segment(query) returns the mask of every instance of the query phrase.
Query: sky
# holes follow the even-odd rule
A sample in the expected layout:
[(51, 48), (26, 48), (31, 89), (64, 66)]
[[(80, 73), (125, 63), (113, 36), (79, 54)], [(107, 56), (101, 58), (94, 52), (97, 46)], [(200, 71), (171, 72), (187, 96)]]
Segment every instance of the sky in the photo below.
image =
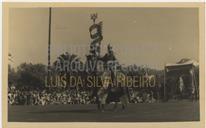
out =
[[(183, 58), (190, 58), (198, 61), (199, 41), (198, 8), (78, 8), (69, 8), (52, 8), (51, 37), (51, 62), (54, 62), (60, 54), (67, 52), (73, 54), (77, 54), (84, 62), (89, 50), (89, 46), (92, 40), (89, 33), (89, 28), (92, 24), (92, 20), (90, 18), (90, 14), (94, 13), (98, 13), (98, 18), (96, 22), (103, 21), (103, 39), (101, 43), (101, 55), (103, 56), (106, 52), (108, 43), (112, 46), (116, 57), (120, 63), (120, 64), (129, 65), (135, 64), (139, 66), (142, 65), (146, 65), (149, 67), (157, 69), (163, 69), (166, 63), (175, 63)], [(31, 63), (40, 63), (47, 64), (48, 50), (48, 36), (49, 8), (11, 8), (9, 14), (9, 53), (11, 53), (13, 58), (13, 62), (10, 62), (13, 67), (16, 67), (24, 62)]]

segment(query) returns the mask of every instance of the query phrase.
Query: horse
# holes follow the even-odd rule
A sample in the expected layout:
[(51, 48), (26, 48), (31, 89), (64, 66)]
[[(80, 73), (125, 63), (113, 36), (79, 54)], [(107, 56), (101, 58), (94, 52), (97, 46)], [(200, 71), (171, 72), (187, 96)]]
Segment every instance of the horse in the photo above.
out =
[(128, 90), (124, 83), (125, 83), (125, 77), (124, 73), (120, 72), (120, 71), (115, 73), (111, 71), (106, 71), (108, 72), (104, 72), (102, 76), (102, 85), (97, 92), (97, 99), (98, 109), (102, 111), (106, 110), (105, 109), (105, 105), (110, 103), (113, 102), (114, 102), (114, 105), (113, 110), (117, 110), (118, 103), (119, 101), (122, 105), (122, 110), (125, 110), (127, 106), (128, 102), (129, 95)]

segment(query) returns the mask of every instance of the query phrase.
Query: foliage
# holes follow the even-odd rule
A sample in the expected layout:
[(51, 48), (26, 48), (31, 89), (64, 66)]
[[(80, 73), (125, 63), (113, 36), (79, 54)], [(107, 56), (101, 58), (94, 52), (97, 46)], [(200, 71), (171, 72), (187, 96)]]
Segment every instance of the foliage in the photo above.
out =
[(46, 66), (42, 64), (34, 64), (28, 63), (30, 64), (24, 63), (21, 64), (21, 65), (17, 67), (17, 71), (11, 68), (9, 68), (9, 85), (22, 86), (40, 87), (42, 87), (44, 84), (44, 82), (46, 74)]

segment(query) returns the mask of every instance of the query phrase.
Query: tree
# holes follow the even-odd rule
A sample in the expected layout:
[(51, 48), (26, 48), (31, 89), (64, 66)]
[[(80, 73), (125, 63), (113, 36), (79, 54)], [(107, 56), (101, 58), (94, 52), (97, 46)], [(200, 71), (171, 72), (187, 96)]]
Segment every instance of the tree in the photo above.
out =
[(14, 68), (11, 67), (11, 65), (8, 65), (8, 84), (9, 86), (16, 85), (16, 83), (18, 76), (14, 69)]
[(54, 69), (56, 73), (64, 74), (65, 73), (70, 73), (70, 74), (75, 72), (79, 72), (78, 69), (77, 65), (78, 66), (84, 67), (82, 66), (84, 66), (83, 62), (80, 61), (80, 57), (79, 59), (78, 56), (74, 54), (70, 54), (67, 52), (62, 54), (61, 54), (53, 64), (53, 71)]
[(30, 64), (24, 63), (21, 64), (21, 65), (17, 67), (17, 72), (16, 72), (18, 76), (17, 81), (16, 79), (16, 84), (19, 86), (24, 86), (39, 87), (43, 87), (44, 85), (45, 76), (47, 75), (46, 68), (46, 66), (42, 64), (34, 64), (28, 63)]
[[(70, 54), (67, 52), (62, 54), (61, 54), (53, 64), (52, 69), (52, 74), (53, 74), (57, 75), (61, 77), (62, 76), (66, 76), (67, 86), (66, 84), (67, 88), (69, 85), (68, 83), (72, 84), (68, 81), (70, 76), (77, 77), (81, 77), (79, 78), (84, 79), (86, 76), (85, 68), (85, 64), (82, 62), (78, 56), (74, 54)], [(75, 83), (72, 83), (73, 84), (75, 85)], [(76, 85), (75, 87), (77, 87)]]

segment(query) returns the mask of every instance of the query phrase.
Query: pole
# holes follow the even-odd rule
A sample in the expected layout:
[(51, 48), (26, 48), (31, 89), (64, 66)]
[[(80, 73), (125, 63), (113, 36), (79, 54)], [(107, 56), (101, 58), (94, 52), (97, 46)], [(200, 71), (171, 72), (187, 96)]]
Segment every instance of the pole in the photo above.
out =
[(51, 45), (51, 6), (49, 9), (49, 27), (48, 32), (49, 30), (48, 41), (48, 75), (50, 75), (50, 71), (51, 65), (50, 61), (51, 57), (50, 58), (51, 51), (50, 53)]
[[(51, 6), (49, 9), (49, 20), (48, 33), (48, 68), (47, 70), (48, 72), (47, 71), (48, 75), (47, 73), (49, 79), (50, 76), (51, 71), (49, 70), (51, 70), (50, 57), (51, 51), (50, 53), (51, 41)], [(50, 83), (49, 81), (48, 83)]]

